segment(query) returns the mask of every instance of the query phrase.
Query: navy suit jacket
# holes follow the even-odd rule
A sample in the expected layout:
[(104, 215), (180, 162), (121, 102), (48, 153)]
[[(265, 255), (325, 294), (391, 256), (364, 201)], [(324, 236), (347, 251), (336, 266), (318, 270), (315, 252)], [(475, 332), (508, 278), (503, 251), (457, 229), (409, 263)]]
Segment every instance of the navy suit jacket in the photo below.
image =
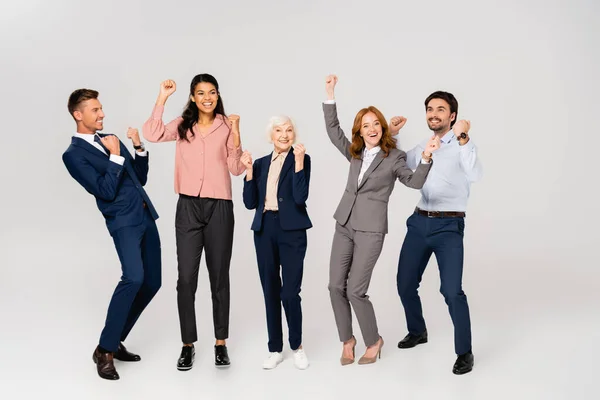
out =
[[(146, 183), (149, 167), (148, 163), (149, 155), (143, 156), (136, 155), (134, 159), (124, 145), (120, 142), (120, 155), (124, 157), (125, 161), (123, 166), (109, 160), (109, 156), (81, 138), (73, 137), (70, 145), (61, 158), (71, 176), (96, 198), (96, 202), (106, 221), (107, 228), (112, 235), (116, 230), (125, 226), (134, 226), (142, 223), (145, 203), (153, 218), (157, 219), (158, 215), (143, 187)], [(102, 137), (107, 135), (98, 134)]]
[[(306, 203), (309, 193), (310, 172), (311, 166), (309, 155), (305, 155), (303, 171), (295, 172), (295, 157), (291, 148), (283, 164), (279, 179), (277, 194), (278, 199), (279, 221), (283, 230), (298, 230), (311, 228), (312, 224), (307, 214)], [(268, 174), (271, 163), (272, 153), (255, 161), (253, 165), (253, 178), (250, 182), (244, 179), (243, 198), (244, 204), (247, 209), (256, 209), (255, 216), (251, 227), (252, 231), (261, 231), (266, 192)]]

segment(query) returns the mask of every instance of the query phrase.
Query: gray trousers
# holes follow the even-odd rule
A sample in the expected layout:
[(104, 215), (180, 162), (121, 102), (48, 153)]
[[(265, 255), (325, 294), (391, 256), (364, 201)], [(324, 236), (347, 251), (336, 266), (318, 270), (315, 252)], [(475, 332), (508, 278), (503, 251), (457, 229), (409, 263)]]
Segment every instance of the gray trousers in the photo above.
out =
[(370, 346), (376, 344), (380, 337), (378, 332), (377, 323), (373, 307), (366, 293), (368, 289), (374, 267), (382, 249), (385, 235), (382, 233), (355, 231), (348, 222), (343, 226), (336, 222), (330, 262), (329, 292), (340, 340), (344, 342), (351, 339), (353, 335), (352, 325), (351, 304), (356, 315), (362, 334), (365, 345)]

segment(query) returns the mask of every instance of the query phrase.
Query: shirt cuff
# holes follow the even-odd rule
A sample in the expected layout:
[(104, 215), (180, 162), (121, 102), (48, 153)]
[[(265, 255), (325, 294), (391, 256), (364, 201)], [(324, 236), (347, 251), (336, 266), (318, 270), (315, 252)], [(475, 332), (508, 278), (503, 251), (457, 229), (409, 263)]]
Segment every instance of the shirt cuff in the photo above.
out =
[(162, 120), (163, 112), (164, 114), (164, 106), (162, 105), (155, 105), (153, 110), (151, 118), (155, 120)]
[(461, 146), (459, 145), (461, 151), (469, 152), (473, 150), (475, 146), (472, 138), (469, 138), (469, 140), (466, 144)]
[(122, 166), (124, 165), (124, 157), (112, 154), (111, 154), (109, 158), (109, 160), (113, 162)]
[(333, 104), (337, 103), (335, 101), (335, 99), (331, 100), (326, 100), (322, 103), (327, 104)]
[(145, 151), (136, 151), (136, 155), (139, 156), (146, 157), (147, 155), (147, 150), (143, 150)]
[(426, 161), (426, 160), (422, 158), (421, 160), (421, 164), (429, 164), (431, 163), (431, 159), (430, 161)]

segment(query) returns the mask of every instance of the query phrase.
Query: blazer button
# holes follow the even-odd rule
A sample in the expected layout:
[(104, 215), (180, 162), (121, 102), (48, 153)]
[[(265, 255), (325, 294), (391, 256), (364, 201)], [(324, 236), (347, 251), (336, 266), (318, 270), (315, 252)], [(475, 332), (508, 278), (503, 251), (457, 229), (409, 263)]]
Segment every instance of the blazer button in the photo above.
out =
[(282, 202), (283, 200), (283, 198), (279, 198), (279, 201)]

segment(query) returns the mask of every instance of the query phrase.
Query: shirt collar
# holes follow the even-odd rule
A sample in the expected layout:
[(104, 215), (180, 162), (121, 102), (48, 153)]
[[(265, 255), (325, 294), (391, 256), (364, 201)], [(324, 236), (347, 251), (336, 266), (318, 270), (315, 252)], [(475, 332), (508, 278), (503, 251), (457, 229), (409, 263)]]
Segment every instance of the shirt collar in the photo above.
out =
[(96, 134), (84, 134), (76, 132), (73, 136), (84, 140), (91, 144), (94, 144), (94, 136), (96, 136)]
[(369, 150), (369, 149), (365, 146), (363, 150), (363, 156), (370, 155), (375, 155), (381, 150), (380, 146), (373, 147), (373, 148)]
[(278, 153), (274, 150), (272, 153), (271, 162), (273, 162), (277, 157), (281, 155), (284, 160), (287, 156), (289, 152), (290, 151)]
[(452, 129), (446, 133), (440, 140), (446, 144), (449, 144), (455, 136), (453, 131)]

